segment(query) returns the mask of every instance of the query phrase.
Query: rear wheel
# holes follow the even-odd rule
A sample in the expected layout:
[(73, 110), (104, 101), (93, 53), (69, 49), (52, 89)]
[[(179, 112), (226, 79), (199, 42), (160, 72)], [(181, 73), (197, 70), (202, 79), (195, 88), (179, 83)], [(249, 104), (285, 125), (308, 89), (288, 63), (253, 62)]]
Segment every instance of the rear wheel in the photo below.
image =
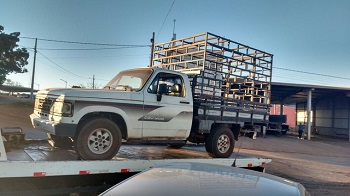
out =
[(234, 136), (232, 132), (229, 128), (225, 127), (216, 127), (211, 130), (211, 132), (207, 137), (205, 146), (207, 152), (211, 157), (216, 158), (226, 158), (230, 157), (233, 151), (234, 147)]
[(79, 157), (86, 160), (107, 160), (113, 158), (118, 152), (121, 145), (122, 140), (122, 136), (120, 128), (112, 121), (108, 119), (98, 118), (91, 120), (84, 124), (81, 128), (78, 135), (76, 137), (75, 148)]

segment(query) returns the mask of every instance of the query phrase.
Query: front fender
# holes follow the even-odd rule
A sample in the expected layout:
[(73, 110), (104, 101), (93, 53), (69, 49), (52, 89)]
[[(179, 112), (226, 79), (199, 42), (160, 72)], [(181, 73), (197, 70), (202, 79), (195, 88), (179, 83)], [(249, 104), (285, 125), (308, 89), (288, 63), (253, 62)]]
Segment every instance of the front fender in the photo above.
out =
[(119, 108), (108, 106), (87, 106), (75, 111), (73, 120), (77, 125), (79, 122), (85, 115), (97, 112), (101, 112), (112, 113), (120, 115), (124, 120), (126, 124), (126, 129), (129, 130), (131, 124), (130, 122), (130, 118), (129, 118), (127, 113), (121, 109)]

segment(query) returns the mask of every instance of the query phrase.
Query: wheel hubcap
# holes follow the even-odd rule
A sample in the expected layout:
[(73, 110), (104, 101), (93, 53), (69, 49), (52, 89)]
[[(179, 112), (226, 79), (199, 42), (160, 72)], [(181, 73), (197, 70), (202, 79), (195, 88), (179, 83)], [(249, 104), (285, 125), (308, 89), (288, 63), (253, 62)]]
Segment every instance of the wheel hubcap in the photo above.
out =
[(91, 132), (91, 133), (88, 138), (88, 146), (91, 151), (96, 154), (102, 154), (106, 152), (110, 149), (112, 145), (113, 137), (110, 131), (104, 128), (98, 128)]
[(217, 144), (219, 152), (222, 153), (226, 153), (230, 146), (230, 140), (228, 136), (226, 135), (221, 135), (218, 140)]

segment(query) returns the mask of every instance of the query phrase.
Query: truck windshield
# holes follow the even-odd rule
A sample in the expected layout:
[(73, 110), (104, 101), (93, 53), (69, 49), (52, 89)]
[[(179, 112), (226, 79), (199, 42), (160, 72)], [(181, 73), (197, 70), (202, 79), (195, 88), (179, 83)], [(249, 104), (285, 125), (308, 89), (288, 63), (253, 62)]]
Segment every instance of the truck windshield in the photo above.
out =
[(132, 70), (126, 70), (121, 72), (117, 75), (109, 82), (108, 82), (104, 88), (105, 89), (117, 90), (122, 91), (137, 91), (141, 90), (148, 79), (152, 73), (152, 69), (134, 69)]

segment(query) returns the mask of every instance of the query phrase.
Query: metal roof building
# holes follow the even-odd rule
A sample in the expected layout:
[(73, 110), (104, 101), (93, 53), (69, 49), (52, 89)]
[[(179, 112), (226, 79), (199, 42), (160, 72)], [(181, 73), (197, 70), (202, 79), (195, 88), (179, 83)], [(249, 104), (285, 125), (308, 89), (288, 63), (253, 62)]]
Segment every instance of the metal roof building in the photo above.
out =
[(316, 129), (320, 135), (336, 136), (350, 139), (350, 88), (313, 85), (300, 84), (280, 83), (273, 82), (271, 88), (271, 103), (285, 105), (292, 104), (296, 104), (297, 122), (304, 122), (307, 126), (308, 139), (310, 139), (311, 130)]

